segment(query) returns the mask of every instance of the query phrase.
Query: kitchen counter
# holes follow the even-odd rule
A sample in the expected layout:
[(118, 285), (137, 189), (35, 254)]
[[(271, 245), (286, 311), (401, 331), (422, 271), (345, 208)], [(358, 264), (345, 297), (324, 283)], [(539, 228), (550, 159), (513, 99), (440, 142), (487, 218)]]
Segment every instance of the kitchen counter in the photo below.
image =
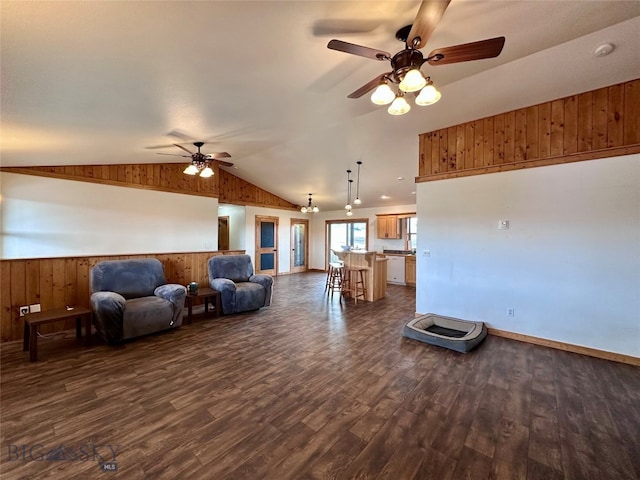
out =
[(387, 258), (375, 252), (360, 251), (356, 250), (352, 251), (345, 251), (333, 250), (333, 252), (340, 260), (344, 262), (345, 267), (362, 268), (366, 270), (365, 276), (366, 296), (366, 300), (372, 302), (378, 300), (386, 295)]

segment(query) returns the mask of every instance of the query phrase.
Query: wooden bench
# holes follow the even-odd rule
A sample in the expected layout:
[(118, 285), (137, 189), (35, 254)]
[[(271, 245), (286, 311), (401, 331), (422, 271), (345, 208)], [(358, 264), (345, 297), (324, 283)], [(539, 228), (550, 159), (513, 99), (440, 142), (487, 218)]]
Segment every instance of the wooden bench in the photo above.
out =
[(91, 332), (91, 328), (92, 312), (89, 308), (80, 306), (54, 309), (32, 314), (28, 314), (24, 316), (24, 328), (23, 351), (29, 351), (29, 358), (31, 362), (37, 361), (37, 341), (40, 326), (49, 323), (66, 320), (72, 318), (76, 319), (76, 338), (80, 339), (82, 335), (81, 328), (82, 320), (84, 320), (85, 326), (85, 345), (89, 343)]

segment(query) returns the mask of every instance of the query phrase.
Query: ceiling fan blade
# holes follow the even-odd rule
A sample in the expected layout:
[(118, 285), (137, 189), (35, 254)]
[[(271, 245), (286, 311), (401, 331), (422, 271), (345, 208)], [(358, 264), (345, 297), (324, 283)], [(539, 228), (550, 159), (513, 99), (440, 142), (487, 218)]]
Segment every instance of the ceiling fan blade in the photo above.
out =
[(501, 52), (505, 42), (505, 37), (497, 37), (495, 38), (448, 47), (433, 50), (429, 55), (427, 60), (429, 64), (434, 66), (439, 65), (469, 61), (497, 57)]
[(171, 154), (158, 152), (156, 153), (160, 155), (175, 156), (187, 158), (191, 158), (191, 155), (185, 155)]
[(361, 56), (381, 61), (390, 60), (392, 56), (387, 52), (346, 42), (340, 40), (332, 39), (327, 46), (330, 49)]
[(350, 34), (359, 34), (371, 32), (379, 26), (382, 22), (378, 20), (346, 19), (322, 19), (314, 22), (312, 28), (313, 36), (343, 35)]
[(230, 162), (219, 160), (215, 159), (216, 162), (221, 166), (226, 167), (230, 167), (234, 166), (234, 164)]
[(172, 136), (180, 139), (184, 141), (192, 142), (196, 140), (196, 139), (191, 136), (187, 133), (177, 129), (175, 129), (167, 133), (167, 136)]
[(178, 144), (175, 144), (173, 145), (183, 150), (191, 155), (193, 155), (193, 153), (183, 146)]
[(406, 44), (411, 47), (419, 49), (425, 46), (428, 40), (441, 19), (451, 0), (423, 0), (407, 38)]
[(384, 77), (392, 73), (393, 72), (388, 72), (380, 75), (376, 77), (369, 82), (358, 89), (349, 95), (348, 94), (348, 98), (359, 98), (363, 95), (377, 87), (380, 83)]
[(215, 159), (226, 158), (231, 158), (231, 156), (229, 153), (225, 152), (213, 152), (215, 153), (207, 154), (207, 157)]

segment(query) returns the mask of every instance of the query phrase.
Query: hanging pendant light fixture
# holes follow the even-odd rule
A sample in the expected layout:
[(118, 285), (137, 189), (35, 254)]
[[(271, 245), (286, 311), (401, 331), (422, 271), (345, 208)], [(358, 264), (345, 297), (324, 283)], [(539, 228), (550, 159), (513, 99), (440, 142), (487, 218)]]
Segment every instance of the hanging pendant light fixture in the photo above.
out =
[(307, 206), (303, 206), (300, 211), (303, 213), (307, 213), (311, 214), (319, 212), (319, 208), (315, 205), (312, 206), (312, 193), (309, 193), (309, 197)]
[(356, 197), (353, 202), (356, 206), (361, 204), (361, 200), (359, 197), (359, 185), (360, 173), (360, 169), (362, 162), (363, 161), (357, 161), (358, 169), (357, 174), (356, 193)]
[(351, 202), (351, 184), (352, 180), (350, 178), (351, 171), (349, 168), (347, 171), (347, 202), (345, 206), (345, 210), (349, 211), (352, 209)]

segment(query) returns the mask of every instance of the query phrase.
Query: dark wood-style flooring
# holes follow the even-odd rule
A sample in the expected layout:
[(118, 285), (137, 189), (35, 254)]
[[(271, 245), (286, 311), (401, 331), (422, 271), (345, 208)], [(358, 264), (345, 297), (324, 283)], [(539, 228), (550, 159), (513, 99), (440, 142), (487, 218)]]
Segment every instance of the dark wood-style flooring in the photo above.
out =
[[(87, 349), (72, 339), (41, 339), (40, 362), (30, 364), (19, 343), (1, 346), (1, 478), (73, 479), (364, 479), (570, 479), (607, 480), (640, 479), (640, 368), (490, 336), (476, 351), (463, 355), (401, 337), (402, 326), (415, 314), (415, 289), (389, 285), (387, 298), (375, 303), (340, 303), (337, 296), (329, 301), (323, 293), (324, 274), (310, 273), (278, 277), (272, 307), (253, 313), (200, 320), (176, 330), (113, 347), (97, 343)], [(112, 446), (119, 471), (103, 473), (97, 463), (113, 461)]]

